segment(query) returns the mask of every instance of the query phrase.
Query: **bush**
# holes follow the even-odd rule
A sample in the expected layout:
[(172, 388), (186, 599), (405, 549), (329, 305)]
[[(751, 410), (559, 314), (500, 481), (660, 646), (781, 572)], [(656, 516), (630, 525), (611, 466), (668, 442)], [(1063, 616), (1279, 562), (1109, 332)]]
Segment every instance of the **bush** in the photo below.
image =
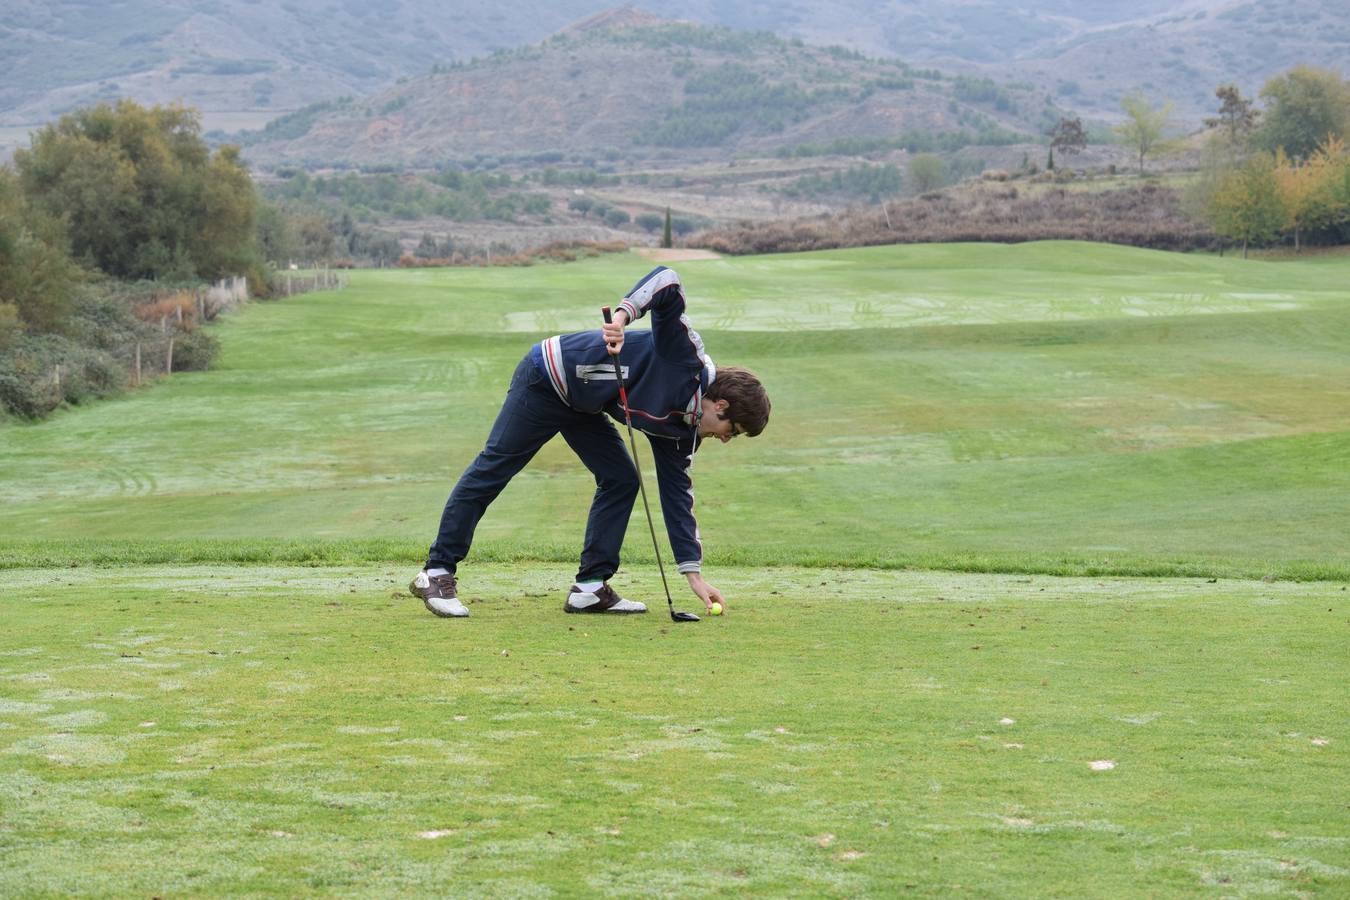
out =
[(106, 351), (116, 351), (132, 345), (146, 332), (147, 326), (132, 314), (130, 298), (113, 294), (104, 289), (89, 287), (76, 298), (74, 311), (67, 330), (68, 336), (82, 344)]
[(66, 360), (73, 366), (62, 378), (63, 399), (68, 403), (77, 404), (87, 400), (101, 398), (117, 394), (125, 388), (127, 377), (124, 367), (110, 354), (104, 351), (80, 347), (75, 352), (68, 355)]
[(0, 356), (0, 403), (11, 413), (28, 418), (40, 418), (64, 403), (78, 404), (86, 400), (110, 395), (124, 389), (126, 376), (123, 366), (106, 351), (81, 346), (61, 337), (46, 335), (22, 337)]
[(200, 329), (177, 336), (174, 343), (172, 371), (203, 371), (209, 369), (219, 351), (219, 341), (212, 334)]
[(0, 403), (6, 411), (19, 416), (32, 419), (41, 418), (61, 404), (61, 399), (51, 376), (43, 377), (46, 373), (32, 356), (14, 349), (0, 355)]
[(672, 220), (672, 227), (675, 234), (682, 237), (692, 233), (702, 227), (705, 223), (684, 217), (674, 217)]

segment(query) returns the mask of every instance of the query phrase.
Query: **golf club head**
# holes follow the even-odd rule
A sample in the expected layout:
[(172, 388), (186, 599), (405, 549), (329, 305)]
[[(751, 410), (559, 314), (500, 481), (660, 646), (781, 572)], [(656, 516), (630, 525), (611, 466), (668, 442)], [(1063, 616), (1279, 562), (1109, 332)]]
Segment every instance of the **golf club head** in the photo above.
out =
[(695, 614), (687, 612), (680, 612), (672, 611), (671, 616), (672, 620), (678, 622), (695, 622), (700, 621), (700, 617)]

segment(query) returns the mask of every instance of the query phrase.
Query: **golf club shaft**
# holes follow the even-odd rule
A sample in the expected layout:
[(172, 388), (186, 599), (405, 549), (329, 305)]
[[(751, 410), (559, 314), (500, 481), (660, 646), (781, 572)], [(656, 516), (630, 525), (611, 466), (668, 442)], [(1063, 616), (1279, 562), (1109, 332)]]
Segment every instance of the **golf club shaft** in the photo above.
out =
[[(674, 616), (673, 604), (665, 574), (658, 541), (656, 536), (652, 517), (639, 462), (634, 430), (631, 421), (631, 415), (628, 405), (625, 385), (619, 355), (616, 353), (612, 355), (616, 378), (618, 382), (620, 402), (623, 409), (630, 445), (633, 464), (638, 478), (641, 497), (665, 594), (672, 617)], [(606, 306), (602, 308), (605, 323), (610, 323), (612, 318), (610, 307)]]

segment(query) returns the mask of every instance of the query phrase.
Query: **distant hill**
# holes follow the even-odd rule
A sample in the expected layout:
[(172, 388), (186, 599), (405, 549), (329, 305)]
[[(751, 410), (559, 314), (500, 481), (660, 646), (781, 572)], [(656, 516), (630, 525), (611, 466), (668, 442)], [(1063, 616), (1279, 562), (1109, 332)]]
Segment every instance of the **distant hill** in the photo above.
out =
[[(207, 128), (250, 128), (315, 102), (362, 96), (431, 69), (539, 42), (573, 23), (608, 11), (614, 0), (518, 0), (511, 4), (466, 3), (461, 0), (394, 0), (379, 4), (350, 0), (8, 0), (0, 6), (0, 128), (39, 124), (73, 108), (125, 95), (147, 103), (182, 100), (203, 110)], [(1212, 110), (1214, 86), (1232, 80), (1252, 95), (1265, 79), (1300, 62), (1339, 69), (1350, 76), (1350, 20), (1344, 0), (889, 0), (824, 0), (766, 3), (755, 0), (665, 0), (637, 5), (666, 17), (743, 30), (763, 30), (816, 45), (841, 45), (875, 56), (900, 58), (910, 65), (1033, 82), (1083, 112), (1116, 113), (1119, 96), (1135, 86), (1177, 101), (1178, 117), (1193, 122)]]
[(239, 122), (258, 125), (287, 111), (325, 99), (368, 92), (404, 76), (424, 73), (435, 66), (534, 42), (607, 6), (594, 0), (555, 0), (516, 3), (510, 10), (499, 5), (412, 0), (371, 3), (360, 0), (106, 0), (6, 0), (0, 7), (0, 56), (6, 76), (0, 82), (0, 124), (31, 124), (45, 121), (68, 110), (118, 96), (129, 96), (146, 103), (181, 100), (204, 110), (208, 128)]
[(1194, 124), (1214, 111), (1214, 88), (1231, 81), (1253, 96), (1267, 79), (1300, 63), (1336, 69), (1350, 77), (1350, 9), (1345, 0), (973, 0), (813, 0), (809, 3), (730, 3), (723, 0), (673, 0), (660, 5), (672, 15), (744, 29), (761, 29), (819, 44), (839, 44), (876, 56), (898, 57), (910, 64), (987, 75), (1001, 80), (1026, 81), (1060, 92), (1061, 100), (1082, 113), (1119, 115), (1119, 98), (1139, 87), (1155, 100), (1174, 100), (1179, 120)]
[(1179, 4), (1167, 15), (1083, 30), (1072, 36), (1052, 41), (996, 66), (1013, 76), (1055, 87), (1058, 100), (1086, 114), (1118, 114), (1120, 96), (1138, 87), (1155, 101), (1171, 100), (1180, 120), (1194, 124), (1217, 109), (1214, 89), (1231, 81), (1253, 98), (1269, 78), (1303, 63), (1350, 74), (1350, 6), (1343, 0), (1247, 0), (1240, 2)]
[(912, 68), (896, 60), (878, 61), (841, 48), (815, 47), (762, 32), (740, 32), (625, 15), (591, 20), (539, 44), (410, 79), (365, 98), (320, 104), (273, 123), (264, 131), (241, 136), (249, 160), (262, 164), (439, 165), (489, 156), (626, 160), (724, 158), (739, 154), (765, 155), (796, 148), (856, 147), (860, 142), (945, 137), (951, 149), (963, 143), (1009, 143), (1036, 138), (1059, 113), (1045, 94), (1030, 87)]

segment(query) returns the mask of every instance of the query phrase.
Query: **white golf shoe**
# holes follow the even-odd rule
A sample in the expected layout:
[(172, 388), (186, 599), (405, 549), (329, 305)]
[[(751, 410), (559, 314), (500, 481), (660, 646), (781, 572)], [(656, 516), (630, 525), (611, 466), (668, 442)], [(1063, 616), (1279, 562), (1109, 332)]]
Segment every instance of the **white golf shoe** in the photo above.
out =
[(470, 613), (457, 597), (457, 583), (454, 574), (428, 575), (424, 569), (415, 578), (410, 585), (410, 592), (423, 600), (424, 604), (429, 611), (440, 617), (467, 617)]
[(568, 613), (593, 613), (628, 614), (647, 613), (647, 608), (644, 603), (623, 599), (606, 583), (593, 592), (584, 591), (576, 585), (572, 585), (563, 610)]

